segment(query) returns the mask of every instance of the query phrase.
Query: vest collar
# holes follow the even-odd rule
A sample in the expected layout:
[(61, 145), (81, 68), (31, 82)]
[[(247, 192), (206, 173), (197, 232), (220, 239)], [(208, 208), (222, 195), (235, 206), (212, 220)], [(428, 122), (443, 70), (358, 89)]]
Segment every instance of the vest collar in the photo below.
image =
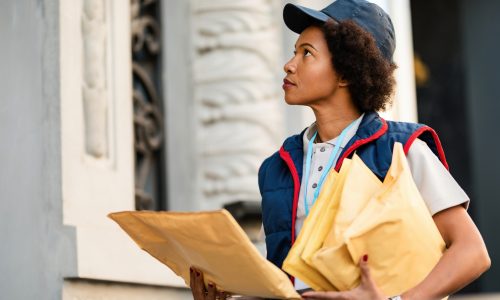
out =
[(351, 155), (355, 150), (361, 146), (370, 142), (377, 139), (386, 133), (388, 129), (388, 125), (386, 121), (382, 118), (375, 112), (367, 112), (360, 125), (356, 134), (349, 142), (344, 149), (339, 158), (335, 167), (335, 170), (339, 171), (342, 164), (343, 160)]
[(351, 140), (346, 147), (347, 149), (349, 146), (356, 138), (361, 140), (368, 139), (377, 133), (382, 127), (385, 120), (380, 117), (378, 113), (374, 112), (367, 112), (362, 120), (358, 130), (356, 133), (355, 138), (351, 139)]
[(296, 151), (299, 150), (303, 151), (303, 136), (308, 128), (306, 128), (299, 134), (297, 134), (290, 137), (285, 140), (282, 147), (285, 151), (290, 152)]
[[(378, 113), (374, 112), (366, 112), (363, 118), (355, 135), (346, 145), (345, 150), (347, 150), (358, 140), (364, 140), (368, 139), (369, 141), (378, 138), (381, 130), (386, 124), (385, 120), (380, 117)], [(305, 128), (300, 134), (292, 136), (286, 139), (283, 145), (284, 150), (288, 152), (300, 151), (303, 152), (303, 136), (308, 128)], [(386, 127), (383, 133), (387, 131)], [(372, 137), (377, 136), (376, 138)]]
[[(388, 126), (386, 121), (375, 112), (366, 112), (354, 137), (349, 141), (340, 155), (334, 170), (339, 171), (343, 161), (347, 157), (359, 147), (365, 144), (377, 139), (387, 132)], [(298, 175), (300, 181), (302, 177), (303, 157), (304, 153), (303, 148), (303, 136), (306, 131), (306, 127), (300, 134), (294, 135), (286, 139), (279, 152), (285, 152), (290, 157), (287, 163), (290, 168), (294, 168), (294, 173), (295, 171)], [(291, 166), (290, 163), (294, 163)]]

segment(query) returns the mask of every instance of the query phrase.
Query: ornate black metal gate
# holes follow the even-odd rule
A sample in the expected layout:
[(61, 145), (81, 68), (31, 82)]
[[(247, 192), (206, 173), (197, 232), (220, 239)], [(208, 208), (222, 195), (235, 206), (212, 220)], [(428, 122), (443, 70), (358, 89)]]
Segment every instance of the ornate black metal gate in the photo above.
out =
[(163, 149), (164, 141), (164, 131), (163, 112), (161, 92), (161, 46), (160, 3), (156, 0), (131, 0), (131, 14), (132, 54), (134, 122), (135, 140), (135, 188), (136, 210), (159, 210), (166, 209), (165, 190), (164, 153)]

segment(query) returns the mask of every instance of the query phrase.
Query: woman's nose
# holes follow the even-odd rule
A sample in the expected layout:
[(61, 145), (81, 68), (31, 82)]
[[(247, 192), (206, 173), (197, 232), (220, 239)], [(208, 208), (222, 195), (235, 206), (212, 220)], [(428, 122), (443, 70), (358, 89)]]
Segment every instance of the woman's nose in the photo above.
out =
[(293, 59), (291, 59), (291, 60), (287, 62), (284, 66), (284, 72), (288, 74), (289, 73), (294, 73), (296, 71), (296, 67), (294, 63), (293, 64)]

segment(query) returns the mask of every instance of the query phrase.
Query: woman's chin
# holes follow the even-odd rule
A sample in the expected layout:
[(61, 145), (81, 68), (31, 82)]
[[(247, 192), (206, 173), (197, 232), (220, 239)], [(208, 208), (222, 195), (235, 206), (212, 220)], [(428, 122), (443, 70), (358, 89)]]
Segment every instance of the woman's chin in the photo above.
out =
[(290, 105), (301, 105), (303, 104), (301, 100), (299, 99), (294, 98), (290, 97), (288, 97), (285, 95), (284, 99), (287, 104)]

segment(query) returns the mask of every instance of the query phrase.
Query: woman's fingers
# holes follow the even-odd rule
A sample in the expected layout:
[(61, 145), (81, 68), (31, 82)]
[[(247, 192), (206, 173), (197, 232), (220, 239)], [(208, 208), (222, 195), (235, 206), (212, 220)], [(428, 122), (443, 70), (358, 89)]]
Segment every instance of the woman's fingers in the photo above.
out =
[(191, 279), (190, 285), (194, 299), (197, 300), (204, 300), (205, 298), (205, 289), (203, 279), (203, 273), (198, 270), (194, 268), (190, 268), (190, 281)]
[(215, 300), (216, 298), (217, 291), (215, 285), (212, 283), (208, 283), (207, 295), (207, 299), (210, 300), (214, 299)]
[(361, 281), (359, 286), (354, 289), (349, 291), (335, 292), (307, 292), (302, 294), (302, 297), (306, 299), (387, 299), (378, 289), (370, 273), (370, 269), (368, 263), (368, 255), (363, 255), (359, 261), (359, 265), (361, 273)]
[(203, 299), (205, 298), (200, 298), (200, 296), (205, 296), (199, 294), (199, 290), (196, 275), (196, 271), (192, 266), (190, 269), (190, 286), (193, 296), (194, 299)]
[(368, 263), (368, 255), (366, 254), (360, 258), (359, 265), (361, 273), (361, 284), (366, 284), (371, 283), (371, 278), (370, 269)]
[(190, 269), (190, 287), (192, 291), (193, 297), (196, 300), (223, 300), (228, 299), (231, 295), (228, 293), (223, 291), (219, 291), (214, 283), (210, 282), (209, 281), (207, 289), (205, 289), (204, 280), (204, 273), (192, 267)]
[(229, 294), (223, 291), (219, 291), (218, 294), (217, 293), (219, 299), (224, 300), (228, 299), (230, 296)]
[[(201, 291), (201, 293), (205, 298), (202, 299), (212, 299), (206, 297), (207, 293), (206, 293), (207, 291), (205, 287), (204, 278), (204, 273), (199, 270), (196, 270), (197, 285), (199, 290)], [(214, 297), (213, 299), (215, 299)]]
[(191, 266), (190, 271), (190, 287), (192, 291), (194, 290), (194, 286), (195, 282), (193, 281), (195, 281), (193, 268)]

